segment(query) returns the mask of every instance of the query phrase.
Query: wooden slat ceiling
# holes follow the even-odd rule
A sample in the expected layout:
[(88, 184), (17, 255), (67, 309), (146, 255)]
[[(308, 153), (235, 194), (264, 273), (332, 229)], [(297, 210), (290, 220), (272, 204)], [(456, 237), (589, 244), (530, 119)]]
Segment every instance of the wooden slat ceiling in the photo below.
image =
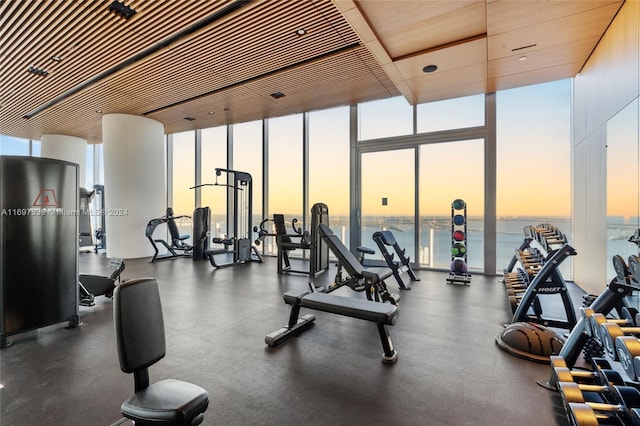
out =
[[(36, 140), (43, 134), (64, 134), (85, 138), (91, 143), (101, 143), (101, 114), (122, 113), (147, 116), (164, 123), (166, 133), (259, 119), (401, 95), (413, 103), (468, 95), (575, 76), (621, 5), (622, 1), (516, 1), (488, 0), (468, 1), (298, 0), (294, 1), (274, 0), (236, 1), (226, 0), (124, 0), (137, 13), (127, 20), (108, 10), (113, 0), (73, 2), (66, 0), (6, 0), (0, 3), (0, 134)], [(439, 66), (435, 73), (423, 74), (422, 67), (433, 63)], [(29, 66), (48, 71), (46, 77), (28, 72)], [(277, 91), (286, 95), (278, 100), (270, 96)], [(306, 29), (306, 35), (296, 35), (297, 29)]]

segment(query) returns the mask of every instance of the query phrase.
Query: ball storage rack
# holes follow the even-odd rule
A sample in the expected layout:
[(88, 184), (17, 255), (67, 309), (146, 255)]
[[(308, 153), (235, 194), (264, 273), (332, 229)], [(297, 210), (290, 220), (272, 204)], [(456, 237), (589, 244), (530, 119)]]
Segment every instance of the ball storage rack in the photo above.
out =
[(468, 273), (467, 254), (467, 206), (465, 201), (461, 199), (455, 199), (451, 205), (451, 266), (449, 276), (445, 279), (449, 283), (453, 283), (469, 285), (471, 281), (471, 274)]

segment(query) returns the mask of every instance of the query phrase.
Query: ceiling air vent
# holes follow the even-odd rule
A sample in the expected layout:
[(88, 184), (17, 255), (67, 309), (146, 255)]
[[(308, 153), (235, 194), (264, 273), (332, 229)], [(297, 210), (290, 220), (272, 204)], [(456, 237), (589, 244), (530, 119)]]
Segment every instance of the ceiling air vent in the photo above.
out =
[(526, 49), (537, 46), (537, 43), (533, 43), (535, 44), (531, 44), (519, 47), (510, 50), (513, 52), (521, 50)]
[(48, 71), (32, 66), (30, 66), (27, 71), (30, 73), (41, 76), (45, 77), (46, 76), (49, 74)]
[(286, 95), (281, 92), (276, 92), (269, 95), (275, 99), (279, 99), (285, 97)]
[(136, 13), (136, 10), (131, 8), (123, 3), (117, 1), (113, 1), (108, 7), (108, 11), (112, 12), (126, 20), (128, 19)]

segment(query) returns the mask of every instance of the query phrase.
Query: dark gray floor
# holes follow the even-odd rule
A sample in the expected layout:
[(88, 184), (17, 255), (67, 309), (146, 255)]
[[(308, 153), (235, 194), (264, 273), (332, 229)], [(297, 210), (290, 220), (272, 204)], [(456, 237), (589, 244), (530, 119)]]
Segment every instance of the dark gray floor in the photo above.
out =
[[(207, 389), (211, 400), (204, 424), (231, 425), (564, 425), (564, 413), (558, 397), (536, 384), (536, 380), (549, 378), (550, 367), (514, 357), (496, 347), (494, 338), (511, 316), (504, 286), (493, 277), (473, 276), (470, 286), (445, 284), (445, 273), (418, 271), (421, 282), (413, 284), (413, 290), (402, 292), (399, 321), (389, 332), (400, 358), (394, 366), (380, 363), (382, 348), (373, 323), (317, 312), (315, 327), (275, 348), (265, 346), (264, 336), (286, 324), (290, 308), (281, 301), (285, 290), (306, 290), (308, 278), (301, 275), (277, 276), (275, 259), (267, 258), (265, 262), (215, 270), (206, 262), (194, 263), (187, 258), (149, 264), (146, 259), (128, 261), (123, 278), (156, 277), (160, 284), (168, 345), (167, 356), (151, 369), (151, 381), (172, 377), (194, 382)], [(110, 300), (100, 296), (95, 307), (81, 309), (82, 326), (68, 331), (62, 324), (11, 337), (15, 345), (0, 351), (1, 425), (110, 425), (120, 420), (119, 405), (133, 390), (133, 379), (119, 370), (115, 346)], [(81, 272), (108, 274), (105, 255), (81, 254)], [(330, 282), (333, 270), (315, 279), (319, 284)], [(399, 291), (394, 279), (388, 280), (389, 289)], [(361, 294), (341, 288), (341, 292), (360, 298)]]

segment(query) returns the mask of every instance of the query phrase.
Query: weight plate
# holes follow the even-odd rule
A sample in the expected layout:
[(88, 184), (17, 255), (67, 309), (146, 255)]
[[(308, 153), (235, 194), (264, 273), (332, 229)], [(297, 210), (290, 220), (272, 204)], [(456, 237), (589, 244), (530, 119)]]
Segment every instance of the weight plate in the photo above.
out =
[(623, 257), (619, 255), (614, 255), (612, 259), (613, 266), (616, 273), (617, 278), (619, 282), (625, 282), (627, 277), (629, 274), (629, 269)]
[(630, 256), (629, 257), (629, 270), (636, 285), (640, 283), (640, 258), (636, 255), (632, 255)]
[(634, 363), (635, 356), (640, 355), (640, 340), (634, 336), (618, 336), (615, 341), (617, 356), (621, 366), (630, 379), (635, 381), (638, 376)]

